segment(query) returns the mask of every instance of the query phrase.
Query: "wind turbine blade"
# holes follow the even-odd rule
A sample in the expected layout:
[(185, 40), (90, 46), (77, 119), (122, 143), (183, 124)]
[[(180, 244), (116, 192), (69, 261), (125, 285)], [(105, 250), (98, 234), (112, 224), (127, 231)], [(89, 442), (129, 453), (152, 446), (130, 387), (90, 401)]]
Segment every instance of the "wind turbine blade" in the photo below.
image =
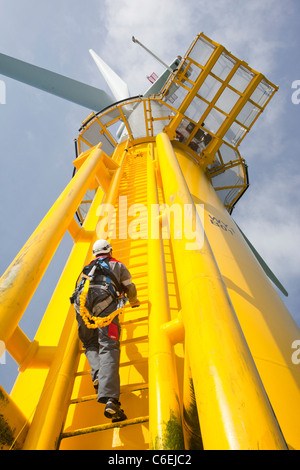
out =
[(104, 91), (48, 70), (11, 57), (0, 53), (0, 73), (6, 76), (44, 91), (97, 112), (113, 104), (114, 100)]
[(130, 96), (129, 90), (127, 84), (107, 65), (91, 48), (89, 51), (97, 66), (107, 83), (113, 95), (117, 101), (120, 101), (129, 98)]
[(288, 293), (284, 287), (263, 259), (254, 247), (246, 236), (239, 227), (238, 227), (242, 235), (255, 256), (257, 260), (266, 274), (269, 278), (283, 294), (287, 297)]

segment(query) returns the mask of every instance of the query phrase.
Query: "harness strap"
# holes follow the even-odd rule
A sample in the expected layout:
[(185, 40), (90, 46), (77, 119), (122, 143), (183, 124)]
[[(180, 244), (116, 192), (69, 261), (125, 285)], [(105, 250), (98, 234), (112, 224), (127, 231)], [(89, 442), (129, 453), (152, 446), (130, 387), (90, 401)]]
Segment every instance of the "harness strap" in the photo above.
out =
[[(107, 316), (105, 317), (96, 317), (91, 315), (88, 311), (85, 306), (86, 298), (88, 291), (89, 287), (90, 279), (91, 278), (87, 277), (83, 290), (79, 297), (79, 311), (82, 318), (87, 328), (92, 329), (101, 328), (109, 325), (115, 317), (119, 314), (123, 313), (124, 308), (120, 308), (116, 310)], [(105, 299), (102, 303), (109, 299)]]
[(93, 310), (97, 309), (98, 310), (101, 312), (109, 306), (113, 301), (113, 297), (110, 295), (102, 301), (98, 303), (93, 306)]

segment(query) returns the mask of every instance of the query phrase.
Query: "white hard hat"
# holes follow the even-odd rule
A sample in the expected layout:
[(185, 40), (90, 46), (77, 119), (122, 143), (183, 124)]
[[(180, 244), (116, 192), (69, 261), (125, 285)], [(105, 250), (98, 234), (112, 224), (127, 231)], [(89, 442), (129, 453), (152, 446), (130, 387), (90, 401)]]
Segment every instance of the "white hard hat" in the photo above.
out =
[(112, 249), (112, 247), (108, 241), (103, 239), (100, 239), (96, 241), (93, 246), (93, 254), (96, 256), (100, 254), (105, 254), (110, 253), (110, 252)]

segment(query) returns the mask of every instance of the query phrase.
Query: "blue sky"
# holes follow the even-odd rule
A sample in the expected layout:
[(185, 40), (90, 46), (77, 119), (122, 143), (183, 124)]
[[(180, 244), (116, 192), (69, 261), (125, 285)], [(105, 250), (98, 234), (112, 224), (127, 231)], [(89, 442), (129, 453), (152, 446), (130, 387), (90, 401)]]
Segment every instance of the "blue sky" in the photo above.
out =
[[(300, 80), (299, 41), (300, 4), (298, 0), (205, 0), (90, 0), (84, 3), (78, 0), (42, 1), (0, 0), (0, 52), (51, 70), (97, 87), (109, 92), (88, 51), (91, 47), (126, 81), (133, 96), (144, 92), (150, 84), (145, 76), (155, 72), (159, 75), (164, 69), (131, 40), (132, 34), (169, 64), (178, 55), (183, 55), (196, 35), (201, 31), (239, 57), (280, 87), (278, 92), (241, 145), (239, 150), (249, 167), (250, 187), (233, 212), (233, 217), (289, 292), (289, 297), (283, 300), (300, 326), (300, 249), (300, 190), (299, 142), (300, 106), (292, 103), (292, 82)], [(6, 104), (0, 104), (1, 165), (0, 178), (1, 217), (0, 246), (0, 270), (2, 274), (69, 181), (72, 174), (72, 161), (74, 157), (74, 139), (83, 119), (89, 114), (89, 110), (27, 86), (0, 75), (6, 87)], [(32, 339), (66, 260), (72, 243), (67, 234), (20, 324), (28, 336)], [(6, 365), (0, 365), (0, 383), (9, 391), (17, 374), (17, 368), (13, 360), (6, 354)]]

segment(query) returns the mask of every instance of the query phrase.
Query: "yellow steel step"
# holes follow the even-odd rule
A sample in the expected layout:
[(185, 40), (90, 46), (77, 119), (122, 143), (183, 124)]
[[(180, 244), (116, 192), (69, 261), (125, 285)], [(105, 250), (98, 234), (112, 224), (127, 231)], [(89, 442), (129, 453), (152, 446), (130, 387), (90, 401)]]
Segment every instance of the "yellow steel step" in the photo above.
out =
[(120, 344), (121, 346), (125, 344), (133, 343), (137, 343), (141, 342), (148, 341), (149, 338), (148, 335), (147, 335), (136, 338), (131, 338), (126, 340), (120, 341)]
[(141, 417), (130, 419), (115, 423), (111, 423), (98, 425), (84, 428), (80, 428), (74, 431), (67, 432), (63, 432), (60, 437), (61, 440), (67, 438), (85, 434), (96, 432), (103, 431), (116, 428), (120, 428), (132, 425), (138, 424), (145, 423), (149, 421), (149, 416), (145, 416)]

